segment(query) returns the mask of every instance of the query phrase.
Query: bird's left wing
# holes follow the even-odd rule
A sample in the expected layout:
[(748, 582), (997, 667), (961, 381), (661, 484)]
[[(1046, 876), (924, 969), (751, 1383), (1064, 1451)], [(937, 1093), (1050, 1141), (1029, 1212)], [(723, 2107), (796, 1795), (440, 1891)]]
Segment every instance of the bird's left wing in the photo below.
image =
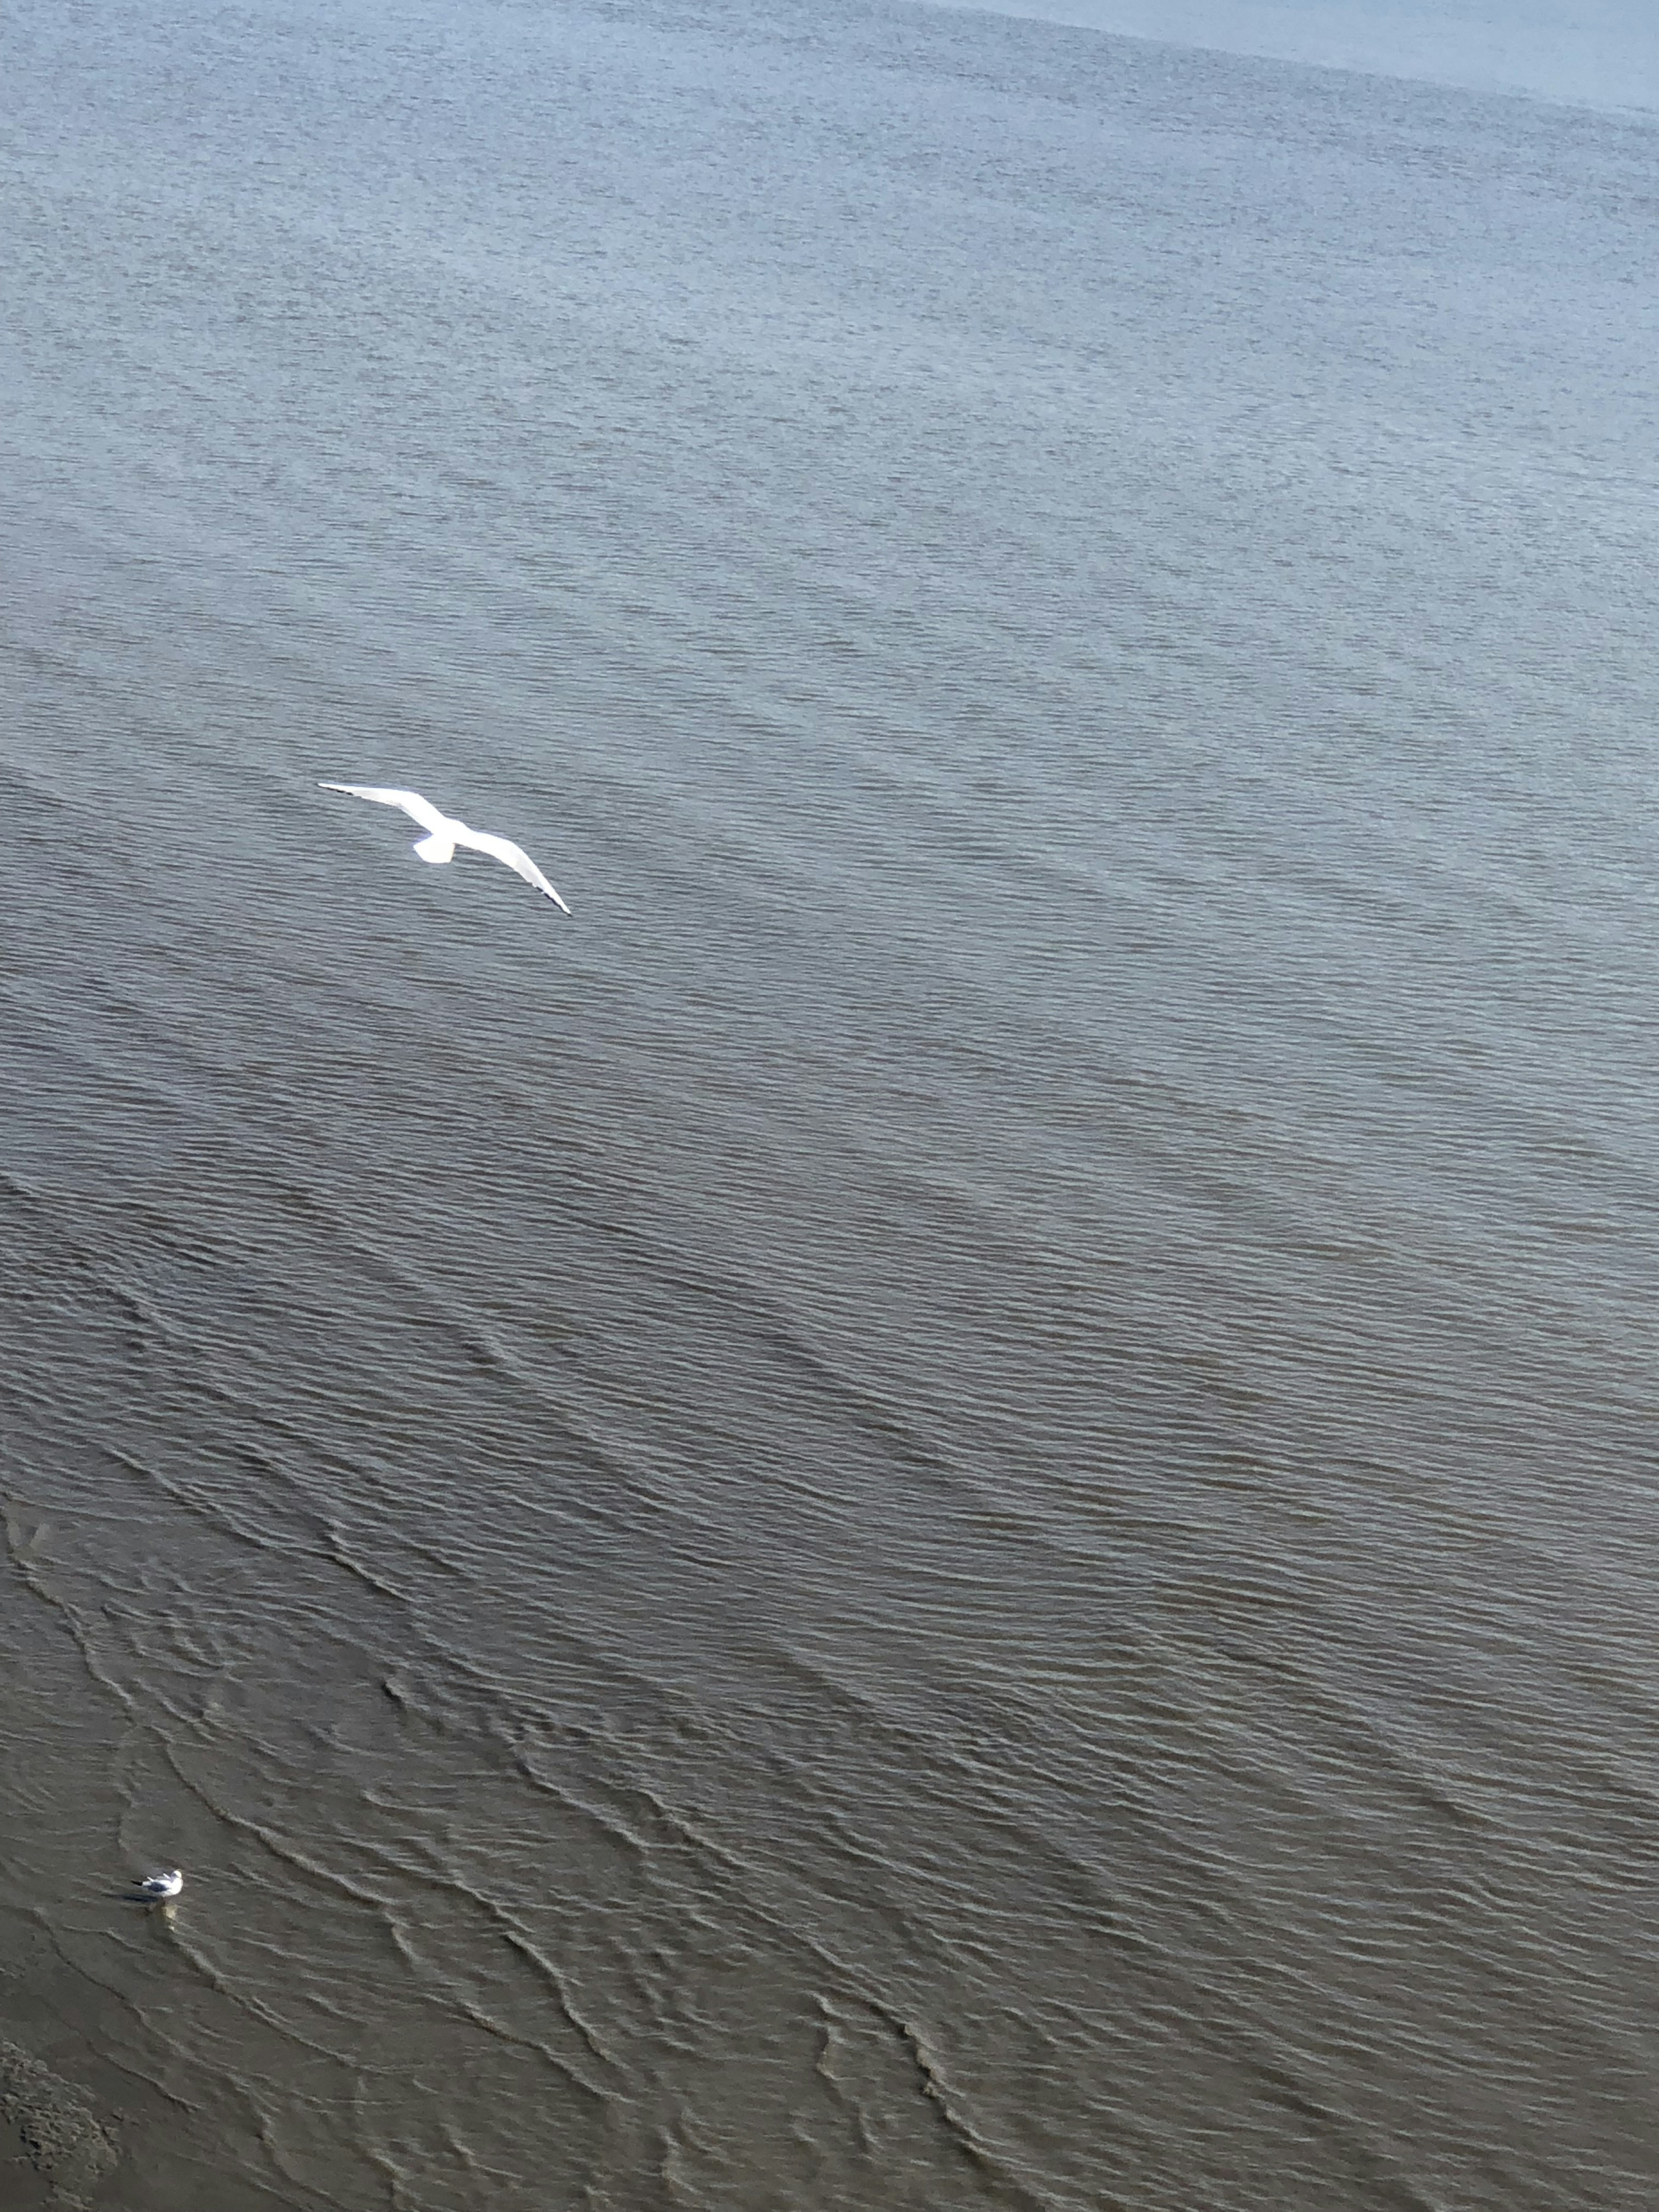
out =
[(505, 837), (469, 830), (463, 842), (478, 850), (501, 860), (529, 883), (549, 896), (568, 915), (570, 911), (563, 899), (521, 848)]
[(447, 826), (447, 818), (420, 793), (402, 788), (353, 786), (342, 783), (321, 782), (319, 787), (357, 796), (371, 801), (399, 807), (428, 832), (437, 832)]

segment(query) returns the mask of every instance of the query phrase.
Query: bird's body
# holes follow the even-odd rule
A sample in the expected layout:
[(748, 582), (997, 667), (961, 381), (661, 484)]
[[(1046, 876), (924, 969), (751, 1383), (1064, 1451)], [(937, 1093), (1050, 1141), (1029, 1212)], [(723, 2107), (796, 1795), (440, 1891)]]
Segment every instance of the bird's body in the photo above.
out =
[(164, 1872), (155, 1873), (140, 1878), (135, 1886), (138, 1893), (147, 1899), (163, 1899), (176, 1897), (182, 1889), (183, 1874), (176, 1869)]
[(570, 911), (561, 896), (523, 850), (507, 838), (475, 830), (457, 818), (446, 816), (418, 793), (393, 787), (361, 787), (324, 781), (319, 787), (400, 808), (428, 833), (412, 848), (420, 858), (431, 864), (444, 864), (452, 860), (458, 846), (477, 850), (499, 860), (548, 896), (567, 914)]

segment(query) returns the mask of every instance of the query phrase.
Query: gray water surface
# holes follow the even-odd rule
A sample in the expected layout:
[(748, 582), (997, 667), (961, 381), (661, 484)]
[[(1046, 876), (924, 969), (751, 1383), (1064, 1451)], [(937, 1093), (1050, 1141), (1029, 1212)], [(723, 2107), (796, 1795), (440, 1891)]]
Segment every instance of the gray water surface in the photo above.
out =
[[(1601, 2212), (1653, 2203), (1656, 1169), (1655, 126), (1638, 120), (1154, 47), (1036, 22), (883, 6), (23, 5), (10, 18), (1, 246), (4, 1290), (0, 2030), (108, 2124), (123, 2155), (91, 2201), (131, 2212), (858, 2207)], [(401, 817), (316, 789), (320, 778), (405, 784), (530, 849), (574, 917), (477, 855), (423, 868)], [(123, 1905), (122, 1880), (150, 1863), (187, 1869), (170, 1915)]]
[(1295, 63), (1630, 111), (1659, 109), (1659, 20), (1648, 0), (946, 0), (946, 3), (987, 8), (997, 13), (1070, 22), (1101, 32)]

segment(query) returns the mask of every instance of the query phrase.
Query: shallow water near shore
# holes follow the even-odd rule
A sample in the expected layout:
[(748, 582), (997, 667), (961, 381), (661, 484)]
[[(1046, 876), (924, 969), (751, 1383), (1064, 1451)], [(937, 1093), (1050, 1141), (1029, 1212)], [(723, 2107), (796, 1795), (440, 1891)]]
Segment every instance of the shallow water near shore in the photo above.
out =
[[(1038, 22), (892, 8), (149, 7), (17, 13), (3, 161), (4, 968), (0, 2031), (111, 2131), (119, 2165), (56, 2184), (108, 2208), (1079, 2208), (1635, 2212), (1653, 2202), (1655, 1284), (1659, 1275), (1652, 166), (1659, 129), (1639, 120), (1156, 47)], [(532, 854), (573, 916), (476, 854), (424, 868), (400, 817), (318, 790), (320, 779), (408, 785)], [(165, 1912), (119, 1899), (134, 1871), (178, 1863), (185, 1890)]]

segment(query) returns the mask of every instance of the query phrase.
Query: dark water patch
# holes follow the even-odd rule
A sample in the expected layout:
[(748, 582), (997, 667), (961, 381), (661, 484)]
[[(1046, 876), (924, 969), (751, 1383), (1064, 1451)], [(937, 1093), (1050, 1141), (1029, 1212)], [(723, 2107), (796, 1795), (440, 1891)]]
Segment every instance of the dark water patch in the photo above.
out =
[(65, 2212), (81, 2212), (118, 2162), (118, 2152), (109, 2131), (75, 2089), (39, 2059), (11, 2041), (0, 2039), (0, 2117), (15, 2130), (31, 2167), (50, 2186), (48, 2202), (65, 2208)]

